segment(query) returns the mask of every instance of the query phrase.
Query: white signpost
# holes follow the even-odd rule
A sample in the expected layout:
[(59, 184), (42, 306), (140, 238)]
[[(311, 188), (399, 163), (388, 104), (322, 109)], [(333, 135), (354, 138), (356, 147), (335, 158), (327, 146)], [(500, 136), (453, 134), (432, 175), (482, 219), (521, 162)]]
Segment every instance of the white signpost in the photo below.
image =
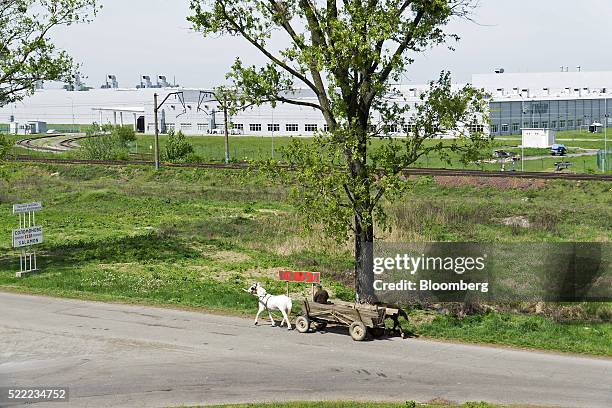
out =
[(36, 212), (42, 209), (42, 204), (38, 202), (22, 204), (13, 204), (13, 214), (19, 215), (19, 228), (12, 231), (12, 236), (13, 248), (20, 248), (20, 270), (15, 276), (20, 277), (24, 274), (37, 271), (37, 266), (36, 251), (31, 247), (43, 243), (43, 230), (42, 226), (36, 224)]

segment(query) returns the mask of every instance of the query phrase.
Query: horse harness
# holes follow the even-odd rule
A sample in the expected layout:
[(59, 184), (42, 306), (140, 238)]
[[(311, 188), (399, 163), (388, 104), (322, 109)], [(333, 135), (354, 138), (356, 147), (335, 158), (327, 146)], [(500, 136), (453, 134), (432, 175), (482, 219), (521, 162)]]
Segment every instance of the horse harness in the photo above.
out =
[(266, 310), (269, 310), (267, 305), (269, 300), (272, 296), (271, 294), (267, 293), (266, 294), (260, 297), (259, 295), (258, 298), (258, 299), (261, 304), (263, 304)]

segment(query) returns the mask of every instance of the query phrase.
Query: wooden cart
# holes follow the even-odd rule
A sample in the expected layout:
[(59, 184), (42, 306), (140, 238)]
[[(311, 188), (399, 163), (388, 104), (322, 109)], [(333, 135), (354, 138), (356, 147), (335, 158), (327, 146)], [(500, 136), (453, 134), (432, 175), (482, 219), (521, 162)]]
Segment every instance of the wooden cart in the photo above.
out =
[(325, 328), (328, 323), (346, 326), (349, 328), (349, 333), (354, 341), (361, 341), (367, 338), (368, 333), (377, 338), (385, 334), (385, 319), (396, 315), (399, 310), (388, 308), (363, 304), (358, 304), (336, 300), (327, 304), (316, 303), (307, 299), (302, 299), (302, 308), (303, 314), (297, 317), (295, 322), (296, 328), (300, 333), (305, 333), (312, 329), (319, 330)]

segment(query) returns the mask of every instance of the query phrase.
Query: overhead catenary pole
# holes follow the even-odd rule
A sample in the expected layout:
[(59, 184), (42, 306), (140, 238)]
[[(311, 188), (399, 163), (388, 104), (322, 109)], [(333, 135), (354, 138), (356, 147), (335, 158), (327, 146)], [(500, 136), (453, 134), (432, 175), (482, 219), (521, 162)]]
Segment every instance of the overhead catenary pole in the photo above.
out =
[(159, 157), (159, 136), (158, 113), (158, 95), (156, 92), (154, 95), (154, 118), (155, 140), (155, 148), (154, 152), (155, 160), (155, 170), (159, 170), (160, 166)]
[(602, 172), (605, 173), (606, 171), (607, 145), (607, 131), (609, 120), (608, 106), (607, 105), (608, 100), (609, 99), (605, 98), (605, 109), (604, 107), (605, 113), (604, 134), (604, 150), (602, 158)]
[(229, 164), (230, 159), (229, 144), (229, 127), (228, 118), (227, 97), (225, 94), (223, 97), (224, 126), (225, 146), (225, 164)]
[(274, 107), (272, 107), (272, 144), (271, 149), (272, 159), (273, 161), (275, 157), (274, 132), (275, 125), (274, 118)]

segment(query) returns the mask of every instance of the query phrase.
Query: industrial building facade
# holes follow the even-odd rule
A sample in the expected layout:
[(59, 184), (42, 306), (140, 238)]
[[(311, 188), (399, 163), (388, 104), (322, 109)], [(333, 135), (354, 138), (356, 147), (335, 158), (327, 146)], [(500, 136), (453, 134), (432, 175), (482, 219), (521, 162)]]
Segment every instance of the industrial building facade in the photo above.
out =
[(490, 106), (490, 132), (492, 136), (520, 135), (523, 128), (549, 128), (557, 131), (586, 129), (593, 124), (604, 126), (612, 126), (612, 72), (576, 72), (525, 73), (501, 73), (473, 75), (472, 84), (476, 87), (485, 89), (493, 97)]
[[(158, 123), (161, 132), (180, 131), (188, 135), (220, 134), (224, 126), (223, 112), (209, 90), (191, 89), (161, 86), (123, 89), (109, 86), (102, 89), (89, 89), (80, 91), (54, 90), (37, 90), (35, 94), (18, 103), (0, 108), (0, 123), (18, 122), (22, 124), (34, 121), (46, 122), (50, 124), (79, 124), (104, 123), (132, 125), (140, 132), (153, 133), (155, 128), (153, 109), (153, 97), (156, 92), (160, 101), (170, 96), (159, 110)], [(471, 82), (473, 86), (484, 89), (491, 95), (490, 110), (490, 122), (482, 125), (493, 136), (520, 135), (523, 128), (549, 128), (557, 131), (583, 129), (593, 125), (612, 126), (612, 72), (558, 72), (554, 73), (503, 73), (474, 75)], [(248, 135), (309, 136), (326, 129), (326, 124), (320, 111), (310, 107), (282, 104), (275, 107), (265, 104), (238, 112), (230, 118), (232, 133)], [(420, 102), (420, 94), (426, 90), (426, 86), (399, 85), (399, 89), (408, 104), (413, 106)], [(316, 102), (314, 95), (308, 90), (299, 90), (293, 99)], [(404, 132), (392, 124), (385, 124), (393, 132)]]
[(605, 97), (594, 99), (565, 99), (549, 100), (543, 99), (507, 101), (494, 101), (490, 103), (490, 134), (494, 136), (515, 135), (521, 134), (521, 128), (548, 128), (559, 131), (570, 130), (585, 130), (593, 124), (600, 124), (605, 126), (612, 116), (612, 100)]

